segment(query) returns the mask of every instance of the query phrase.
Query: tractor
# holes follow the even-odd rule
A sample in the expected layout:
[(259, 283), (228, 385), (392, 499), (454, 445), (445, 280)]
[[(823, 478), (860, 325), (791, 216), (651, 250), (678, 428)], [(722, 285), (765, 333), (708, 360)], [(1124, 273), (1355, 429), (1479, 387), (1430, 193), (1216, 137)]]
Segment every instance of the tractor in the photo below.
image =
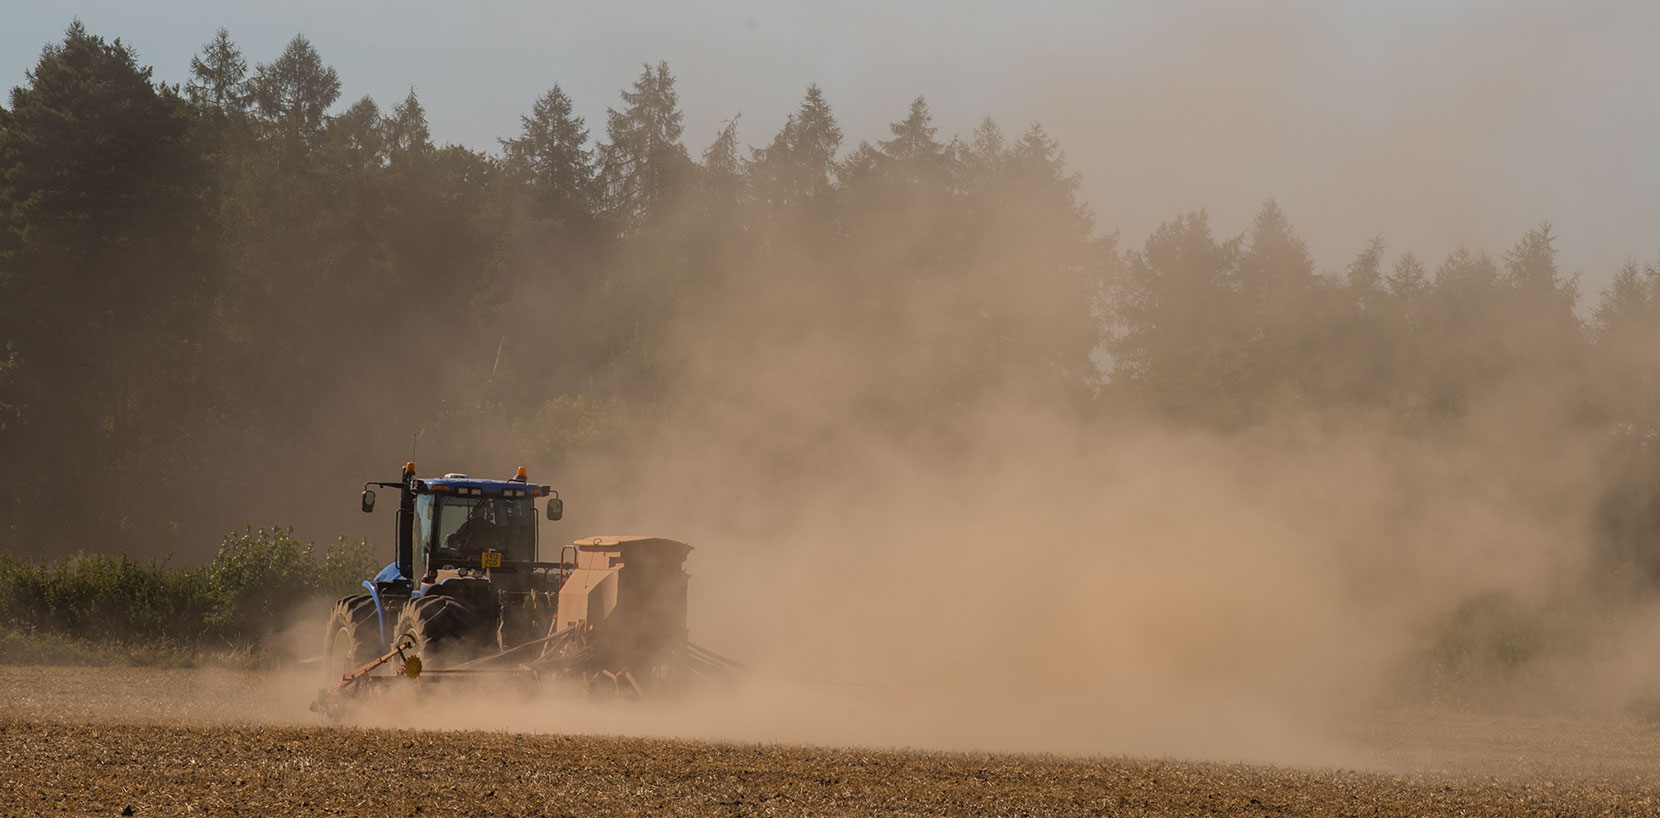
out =
[(691, 546), (662, 538), (630, 536), (593, 537), (562, 546), (558, 561), (541, 561), (535, 500), (545, 498), (546, 520), (560, 521), (564, 503), (549, 486), (530, 483), (523, 467), (509, 480), (477, 479), (460, 473), (419, 479), (413, 462), (405, 464), (400, 482), (366, 482), (360, 501), (364, 513), (375, 510), (376, 488), (397, 490), (396, 559), (363, 585), (367, 591), (338, 601), (325, 631), (323, 661), (333, 689), (325, 689), (313, 709), (330, 712), (365, 690), (400, 678), (429, 680), (490, 671), (525, 673), (537, 679), (563, 679), (631, 694), (675, 687), (691, 678), (734, 674), (739, 665), (688, 642), (686, 624), (688, 576), (682, 568)]

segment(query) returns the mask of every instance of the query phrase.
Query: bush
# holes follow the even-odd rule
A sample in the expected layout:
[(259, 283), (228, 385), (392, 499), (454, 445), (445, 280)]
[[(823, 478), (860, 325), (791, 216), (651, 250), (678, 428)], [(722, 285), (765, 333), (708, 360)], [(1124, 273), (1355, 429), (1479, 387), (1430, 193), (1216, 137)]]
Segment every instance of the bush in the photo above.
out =
[(1561, 651), (1565, 634), (1564, 625), (1542, 611), (1523, 604), (1508, 594), (1490, 593), (1470, 597), (1435, 620), (1422, 636), (1422, 641), (1404, 668), (1405, 692), (1419, 701), (1454, 706), (1498, 706), (1508, 693), (1520, 692), (1534, 676), (1548, 667)]
[[(277, 630), (307, 599), (348, 594), (378, 569), (369, 541), (343, 538), (320, 552), (312, 543), (299, 541), (290, 528), (248, 529), (227, 535), (213, 562), (203, 567), (171, 567), (166, 560), (138, 561), (125, 555), (76, 554), (53, 560), (24, 561), (0, 551), (0, 662), (56, 655), (72, 662), (107, 662), (113, 655), (129, 662), (174, 662), (176, 656), (192, 656), (204, 646), (241, 645), (245, 650)], [(87, 642), (118, 646), (116, 651), (90, 648)]]
[(298, 601), (313, 594), (318, 573), (313, 545), (296, 540), (291, 529), (261, 529), (256, 532), (250, 527), (242, 533), (227, 535), (208, 571), (214, 605), (204, 622), (208, 632), (223, 636), (247, 636), (268, 629)]
[(1522, 606), (1507, 594), (1486, 594), (1466, 600), (1437, 626), (1429, 647), (1430, 657), (1437, 669), (1454, 678), (1510, 678), (1540, 655), (1547, 645), (1548, 629), (1544, 616)]
[(120, 640), (157, 634), (174, 635), (199, 630), (212, 604), (208, 581), (203, 569), (170, 569), (161, 561), (136, 562), (126, 555), (76, 554), (53, 561), (21, 562), (6, 554), (0, 554), (0, 621), (12, 626), (27, 625), (42, 631), (89, 639)]
[(371, 542), (367, 538), (355, 540), (342, 536), (324, 552), (319, 569), (316, 589), (324, 596), (337, 598), (361, 591), (361, 583), (376, 574), (384, 564), (384, 555), (378, 554)]

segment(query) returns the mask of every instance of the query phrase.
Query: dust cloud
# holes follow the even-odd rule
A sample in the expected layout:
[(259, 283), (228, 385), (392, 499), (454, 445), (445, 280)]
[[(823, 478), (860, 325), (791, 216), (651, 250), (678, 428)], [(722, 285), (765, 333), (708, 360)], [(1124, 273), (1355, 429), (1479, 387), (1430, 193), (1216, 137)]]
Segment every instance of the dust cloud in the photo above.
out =
[[(1553, 661), (1479, 691), (1483, 709), (1618, 718), (1660, 678), (1660, 664), (1643, 649), (1660, 627), (1643, 607), (1598, 607), (1590, 586), (1589, 524), (1603, 439), (1565, 431), (1560, 395), (1498, 392), (1473, 408), (1468, 421), (1440, 435), (1405, 434), (1373, 418), (1288, 413), (1237, 432), (1203, 431), (1143, 416), (1100, 417), (1032, 402), (992, 400), (940, 410), (940, 427), (917, 438), (883, 425), (868, 397), (893, 387), (882, 353), (851, 332), (824, 339), (780, 321), (766, 342), (731, 343), (732, 322), (725, 312), (687, 321), (677, 332), (684, 355), (676, 412), (627, 449), (593, 454), (554, 481), (602, 530), (543, 523), (544, 543), (603, 533), (657, 534), (691, 542), (691, 638), (750, 667), (737, 687), (664, 702), (530, 695), (510, 684), (377, 699), (351, 719), (366, 726), (590, 733), (817, 744), (1138, 755), (1330, 766), (1371, 766), (1376, 758), (1344, 732), (1380, 713), (1443, 705), (1413, 684), (1412, 672), (1451, 610), (1494, 594), (1581, 620)], [(315, 674), (291, 672), (260, 683), (284, 692), (247, 717), (304, 721), (295, 693), (322, 686)], [(308, 619), (285, 634), (293, 656), (307, 656), (318, 630)]]
[(804, 475), (799, 490), (782, 492), (745, 458), (743, 441), (707, 437), (693, 452), (667, 454), (663, 462), (693, 464), (688, 472), (641, 480), (636, 503), (668, 498), (670, 506), (638, 515), (652, 530), (693, 532), (693, 639), (753, 666), (749, 701), (702, 728), (757, 739), (1083, 752), (1170, 753), (1196, 757), (1342, 763), (1343, 754), (1327, 737), (1331, 727), (1391, 701), (1401, 672), (1433, 618), (1472, 595), (1504, 590), (1534, 601), (1569, 592), (1585, 557), (1571, 516), (1531, 499), (1560, 490), (1580, 475), (1498, 473), (1475, 452), (1434, 450), (1362, 429), (1286, 427), (1233, 438), (1159, 428), (1085, 430), (1053, 417), (1013, 409), (968, 421), (976, 446), (931, 462), (869, 450), (845, 478)]
[[(981, 312), (943, 310), (936, 290), (881, 284), (866, 290), (872, 268), (905, 281), (913, 242), (935, 219), (915, 210), (900, 213), (846, 270), (814, 253), (809, 237), (782, 234), (765, 263), (732, 258), (699, 307), (672, 317), (668, 398), (637, 439), (554, 466), (531, 461), (532, 473), (560, 488), (587, 528), (544, 529), (544, 540), (612, 533), (654, 534), (692, 543), (691, 638), (752, 668), (732, 696), (632, 709), (599, 702), (516, 707), (509, 719), (485, 706), (453, 705), (461, 723), (487, 727), (615, 732), (771, 741), (1147, 755), (1334, 765), (1354, 764), (1363, 753), (1339, 737), (1344, 727), (1387, 708), (1476, 704), (1522, 711), (1620, 717), (1660, 679), (1660, 664), (1644, 657), (1641, 611), (1602, 606), (1592, 586), (1592, 517), (1604, 487), (1597, 467), (1610, 442), (1574, 419), (1575, 385), (1530, 372), (1472, 395), (1466, 417), (1432, 432), (1402, 428), (1397, 417), (1290, 407), (1239, 430), (1198, 429), (1130, 410), (1102, 414), (1022, 382), (1016, 369), (989, 365), (967, 393), (931, 387), (978, 368)], [(1437, 677), (1455, 612), (1488, 599), (1550, 616), (1523, 624), (1549, 661), (1475, 680)], [(990, 255), (1015, 262), (1052, 259), (1044, 232), (1007, 231)], [(1055, 304), (1068, 294), (1040, 274), (1014, 279), (1011, 300)], [(520, 455), (503, 449), (478, 458), (505, 463)]]
[[(631, 733), (766, 741), (1148, 755), (1332, 765), (1360, 764), (1364, 752), (1339, 737), (1344, 726), (1387, 708), (1444, 705), (1440, 682), (1419, 680), (1452, 613), (1474, 600), (1502, 599), (1586, 624), (1569, 634), (1544, 633), (1555, 662), (1471, 688), (1484, 705), (1618, 717), (1660, 677), (1660, 667), (1637, 648), (1652, 632), (1631, 609), (1601, 609), (1588, 588), (1603, 439), (1570, 422), (1571, 386), (1519, 380), (1474, 397), (1467, 419), (1431, 435), (1407, 431), (1378, 416), (1287, 410), (1243, 431), (1200, 430), (1131, 412), (1106, 418), (1029, 391), (998, 369), (968, 398), (915, 388), (920, 373), (974, 371), (978, 349), (952, 346), (981, 315), (945, 313), (929, 292), (882, 286), (881, 305), (861, 302), (862, 276), (815, 257), (808, 239), (784, 235), (764, 268), (736, 259), (702, 310), (673, 317), (670, 393), (656, 422), (639, 439), (559, 465), (530, 463), (533, 472), (562, 490), (594, 530), (557, 529), (560, 540), (601, 533), (646, 533), (690, 541), (692, 639), (752, 668), (738, 691), (669, 705), (572, 701), (502, 707), (477, 698), (442, 705), (456, 726)], [(927, 212), (905, 212), (868, 254), (903, 278), (911, 233), (932, 223)], [(994, 252), (1004, 259), (1047, 259), (1043, 236), (1010, 235)], [(1395, 151), (1370, 171), (1438, 176), (1443, 152), (1418, 165)], [(1064, 297), (1033, 276), (1013, 291), (1042, 304)], [(922, 367), (901, 359), (916, 346), (930, 350)], [(1410, 207), (1385, 190), (1380, 213)], [(1326, 236), (1317, 224), (1311, 244), (1352, 244)], [(1297, 100), (1278, 99), (1277, 114), (1294, 116)], [(1354, 161), (1375, 162), (1380, 148), (1370, 143)], [(369, 722), (400, 724), (397, 706)]]
[[(1384, 708), (1437, 706), (1457, 697), (1420, 678), (1455, 610), (1487, 598), (1549, 613), (1538, 637), (1551, 660), (1469, 689), (1482, 706), (1619, 718), (1660, 680), (1660, 666), (1641, 649), (1654, 633), (1645, 608), (1607, 604), (1593, 587), (1593, 512), (1605, 486), (1597, 467), (1611, 442), (1574, 418), (1576, 385), (1529, 372), (1473, 396), (1465, 419), (1429, 434), (1365, 413), (1285, 411), (1243, 431), (1196, 430), (1149, 415), (1098, 416), (994, 383), (975, 398), (917, 397), (900, 343), (972, 336), (924, 295), (871, 307), (813, 289), (824, 277), (807, 243), (783, 239), (772, 269), (740, 269), (702, 313), (677, 316), (675, 385), (662, 426), (630, 447), (571, 463), (576, 494), (605, 529), (689, 540), (693, 640), (748, 664), (754, 672), (734, 700), (637, 718), (563, 707), (549, 726), (792, 741), (1140, 754), (1342, 765), (1356, 755), (1337, 728)], [(1491, 69), (1541, 35), (1527, 26), (1519, 37), (1478, 50), (1479, 71), (1425, 99), (1399, 102), (1365, 141), (1334, 153), (1345, 187), (1359, 178), (1373, 223), (1361, 229), (1313, 206), (1309, 246), (1357, 249), (1379, 226), (1400, 224), (1431, 187), (1441, 219), (1429, 244), (1502, 243), (1513, 231), (1482, 212), (1480, 187), (1499, 175), (1489, 136), (1527, 114), (1520, 88)], [(1256, 161), (1215, 147), (1216, 134), (1261, 143), (1306, 112), (1307, 99), (1283, 90), (1327, 58), (1298, 33), (1263, 23), (1253, 28), (1279, 57), (1261, 62), (1235, 48), (1208, 51), (1201, 70), (1141, 72), (1120, 120), (1138, 120), (1135, 100), (1226, 120), (1221, 130), (1154, 118), (1160, 151), (1201, 161), (1174, 179), (1120, 174), (1099, 212), (1203, 184), (1208, 164)], [(909, 212), (873, 251), (903, 276), (908, 234), (928, 216)], [(973, 369), (976, 349), (933, 346), (937, 370)], [(1063, 122), (1090, 135), (1064, 141), (1086, 168), (1103, 123)], [(895, 421), (884, 405), (903, 400), (934, 421), (922, 430)], [(1048, 248), (1013, 237), (995, 251), (1011, 259), (1044, 259)], [(1429, 137), (1425, 124), (1470, 106), (1493, 115), (1479, 122), (1455, 117)], [(1018, 285), (1038, 302), (1061, 296), (1035, 276)], [(1317, 183), (1304, 198), (1334, 203), (1348, 194)], [(851, 290), (864, 272), (839, 271)], [(1425, 67), (1412, 80), (1434, 85)]]
[[(1410, 442), (1360, 425), (1289, 424), (1233, 436), (1193, 433), (1146, 422), (1125, 430), (1092, 430), (1031, 410), (1009, 409), (962, 420), (978, 444), (933, 462), (874, 447), (860, 453), (851, 475), (806, 475), (786, 490), (733, 439), (709, 435), (629, 471), (638, 480), (628, 527), (692, 540), (692, 639), (751, 666), (738, 688), (667, 702), (518, 697), (515, 690), (387, 699), (358, 714), (362, 724), (407, 726), (415, 713), (442, 713), (445, 728), (556, 731), (820, 744), (1141, 755), (1329, 766), (1375, 766), (1372, 748), (1346, 732), (1387, 712), (1425, 712), (1403, 677), (1436, 620), (1469, 598), (1501, 591), (1541, 605), (1579, 600), (1586, 556), (1572, 509), (1541, 498), (1563, 496), (1587, 478), (1575, 470), (1573, 444), (1539, 456), (1561, 468), (1506, 471), (1502, 452)], [(1656, 631), (1628, 611), (1598, 623), (1602, 637), (1527, 679), (1512, 679), (1486, 693), (1483, 709), (1612, 718), (1660, 669), (1639, 647)]]
[[(1452, 610), (1491, 597), (1596, 620), (1596, 640), (1557, 652), (1558, 662), (1476, 691), (1487, 706), (1617, 718), (1660, 672), (1637, 648), (1650, 632), (1630, 610), (1600, 610), (1590, 589), (1590, 519), (1600, 486), (1595, 464), (1607, 441), (1566, 422), (1572, 397), (1534, 383), (1479, 396), (1465, 421), (1436, 434), (1409, 433), (1366, 414), (1284, 412), (1244, 431), (1206, 431), (1132, 414), (1104, 418), (993, 387), (986, 399), (930, 405), (934, 423), (924, 431), (892, 422), (879, 398), (908, 389), (882, 332), (867, 333), (858, 312), (778, 314), (779, 299), (750, 300), (733, 287), (709, 314), (685, 317), (673, 334), (681, 357), (672, 411), (651, 435), (573, 465), (574, 498), (611, 533), (656, 534), (692, 543), (691, 638), (752, 668), (740, 690), (673, 706), (569, 702), (512, 709), (511, 719), (487, 706), (447, 705), (463, 725), (818, 743), (1153, 755), (1344, 766), (1363, 758), (1341, 729), (1385, 709), (1445, 704), (1413, 678)], [(926, 326), (947, 319), (919, 304), (883, 305)], [(603, 532), (559, 530), (560, 540)], [(397, 723), (396, 707), (371, 722)]]

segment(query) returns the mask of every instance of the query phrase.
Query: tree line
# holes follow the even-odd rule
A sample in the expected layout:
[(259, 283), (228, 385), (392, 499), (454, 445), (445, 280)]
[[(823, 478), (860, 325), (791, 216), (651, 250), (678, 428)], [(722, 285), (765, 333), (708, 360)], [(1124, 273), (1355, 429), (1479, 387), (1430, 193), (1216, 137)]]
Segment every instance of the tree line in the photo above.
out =
[(0, 107), (0, 457), (10, 477), (0, 495), (0, 548), (136, 548), (159, 537), (205, 540), (238, 523), (239, 498), (302, 482), (309, 471), (407, 450), (413, 429), (441, 453), (463, 452), (500, 433), (549, 463), (580, 445), (605, 445), (683, 403), (692, 343), (715, 337), (735, 351), (814, 338), (856, 360), (857, 378), (824, 383), (896, 442), (929, 437), (961, 410), (1014, 399), (1103, 425), (1145, 418), (1224, 431), (1251, 428), (1291, 412), (1368, 417), (1411, 435), (1445, 435), (1507, 400), (1545, 427), (1604, 435), (1609, 478), (1597, 535), (1621, 574), (1660, 583), (1660, 265), (1629, 263), (1586, 310), (1575, 278), (1558, 270), (1552, 230), (1541, 224), (1498, 255), (1462, 248), (1437, 263), (1373, 240), (1339, 271), (1320, 271), (1285, 213), (1267, 201), (1241, 236), (1217, 235), (1204, 211), (1176, 215), (1136, 246), (1098, 229), (1059, 144), (1037, 124), (1011, 136), (988, 117), (966, 137), (942, 137), (920, 96), (882, 138), (850, 144), (817, 85), (759, 147), (745, 144), (736, 114), (700, 148), (688, 148), (673, 72), (649, 64), (592, 127), (557, 83), (528, 105), (518, 130), (489, 151), (434, 143), (416, 90), (385, 109), (368, 97), (343, 105), (339, 76), (301, 35), (271, 61), (251, 64), (224, 29), (201, 48), (182, 87), (155, 81), (130, 46), (92, 34), (74, 22)]

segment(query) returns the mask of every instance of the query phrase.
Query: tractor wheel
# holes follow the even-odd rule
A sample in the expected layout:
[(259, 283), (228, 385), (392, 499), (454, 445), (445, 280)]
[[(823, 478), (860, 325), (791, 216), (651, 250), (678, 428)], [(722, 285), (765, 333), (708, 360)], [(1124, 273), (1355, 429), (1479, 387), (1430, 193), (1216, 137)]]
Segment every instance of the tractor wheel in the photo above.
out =
[(444, 596), (420, 597), (405, 605), (400, 613), (395, 634), (399, 642), (407, 642), (411, 645), (410, 652), (421, 657), (422, 663), (429, 668), (441, 668), (467, 661), (478, 652), (482, 631), (480, 618), (465, 605), (453, 598)]
[(373, 599), (368, 595), (355, 595), (346, 597), (337, 602), (326, 629), (323, 655), (324, 671), (329, 682), (336, 682), (344, 675), (378, 656), (381, 640), (378, 620)]

